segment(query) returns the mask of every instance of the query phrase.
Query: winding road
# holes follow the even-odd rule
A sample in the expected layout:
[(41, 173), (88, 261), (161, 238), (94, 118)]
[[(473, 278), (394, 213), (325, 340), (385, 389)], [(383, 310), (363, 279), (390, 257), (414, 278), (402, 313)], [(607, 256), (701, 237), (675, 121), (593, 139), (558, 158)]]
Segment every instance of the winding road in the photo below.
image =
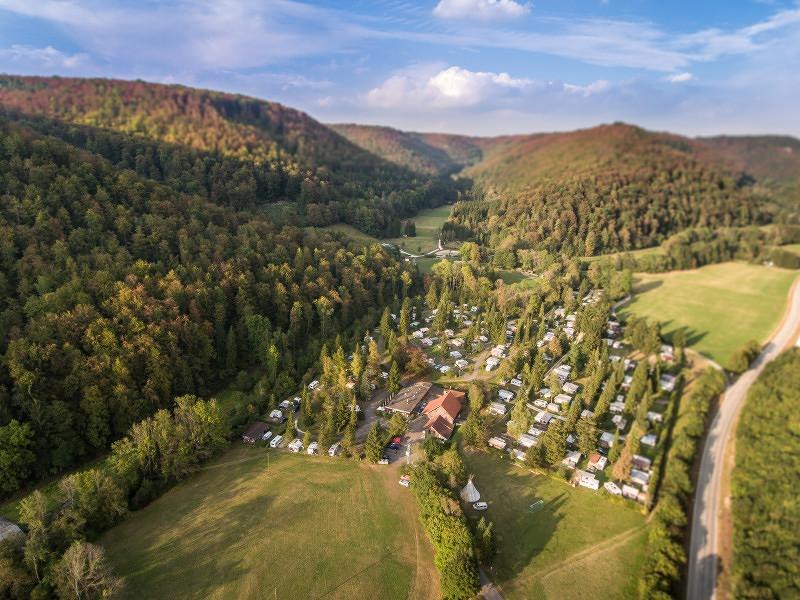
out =
[(705, 600), (715, 598), (717, 593), (720, 556), (719, 524), (721, 515), (727, 509), (722, 494), (722, 486), (727, 445), (734, 435), (738, 414), (745, 402), (748, 391), (766, 365), (776, 357), (795, 340), (800, 329), (800, 278), (794, 284), (789, 294), (789, 302), (783, 319), (749, 370), (742, 374), (726, 391), (711, 425), (704, 445), (695, 493), (689, 553), (689, 571), (686, 597), (690, 600)]

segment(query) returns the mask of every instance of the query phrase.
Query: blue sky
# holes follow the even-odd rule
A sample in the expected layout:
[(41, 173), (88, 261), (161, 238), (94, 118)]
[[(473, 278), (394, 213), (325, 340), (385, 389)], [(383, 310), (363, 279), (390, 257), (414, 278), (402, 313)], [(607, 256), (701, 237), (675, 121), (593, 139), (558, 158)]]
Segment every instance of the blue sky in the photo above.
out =
[(786, 133), (800, 137), (800, 1), (760, 0), (315, 0), (0, 0), (0, 71), (8, 73), (115, 77), (184, 84), (243, 93), (295, 106), (324, 121), (381, 124), (407, 129), (486, 135), (572, 129), (618, 120), (693, 135), (728, 133)]

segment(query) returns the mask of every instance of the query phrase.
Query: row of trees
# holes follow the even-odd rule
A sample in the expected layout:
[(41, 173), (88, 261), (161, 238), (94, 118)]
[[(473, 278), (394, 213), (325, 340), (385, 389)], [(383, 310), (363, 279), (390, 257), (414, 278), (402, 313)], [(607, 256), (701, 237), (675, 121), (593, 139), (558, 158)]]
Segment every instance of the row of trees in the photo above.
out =
[(151, 500), (166, 487), (184, 478), (206, 460), (221, 451), (227, 444), (228, 425), (215, 400), (204, 401), (192, 396), (176, 398), (174, 411), (160, 410), (153, 416), (133, 425), (127, 436), (115, 442), (109, 457), (98, 466), (73, 473), (61, 479), (51, 491), (36, 491), (19, 502), (19, 520), (26, 530), (26, 535), (8, 538), (0, 547), (0, 593), (5, 597), (17, 599), (51, 597), (55, 591), (60, 598), (108, 598), (121, 586), (105, 562), (102, 548), (89, 543), (124, 518), (129, 510), (139, 508)]
[(435, 564), (441, 576), (441, 592), (443, 600), (466, 600), (474, 597), (480, 586), (476, 554), (471, 533), (458, 501), (450, 490), (441, 483), (439, 473), (432, 463), (420, 463), (413, 469), (410, 487), (417, 501), (421, 520), (435, 551)]
[(680, 418), (680, 427), (676, 427), (661, 472), (661, 483), (658, 501), (652, 513), (648, 535), (648, 550), (639, 584), (640, 598), (668, 600), (681, 594), (682, 569), (686, 562), (685, 547), (688, 520), (694, 488), (691, 474), (699, 444), (706, 431), (708, 415), (714, 401), (724, 389), (725, 384), (723, 375), (713, 368), (709, 368), (693, 382), (691, 391), (682, 400), (683, 406)]

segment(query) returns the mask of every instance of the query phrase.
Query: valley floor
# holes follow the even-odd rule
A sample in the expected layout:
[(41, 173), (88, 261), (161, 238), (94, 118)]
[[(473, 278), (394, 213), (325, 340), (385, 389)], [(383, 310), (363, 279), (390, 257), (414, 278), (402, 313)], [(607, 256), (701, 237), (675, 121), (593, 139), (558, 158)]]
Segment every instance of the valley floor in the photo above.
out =
[(787, 299), (788, 291), (797, 275), (796, 271), (737, 262), (730, 262), (703, 267), (699, 269), (658, 274), (636, 274), (633, 300), (620, 311), (623, 316), (636, 315), (659, 321), (667, 338), (678, 328), (686, 328), (688, 345), (698, 352), (722, 364), (739, 348), (749, 340), (764, 341), (782, 318)]
[[(498, 550), (495, 569), (488, 575), (509, 600), (524, 599), (595, 598), (601, 589), (603, 598), (610, 600), (635, 597), (639, 567), (644, 556), (646, 538), (645, 519), (637, 505), (581, 488), (577, 488), (553, 478), (535, 474), (527, 468), (519, 466), (493, 452), (473, 452), (465, 453), (466, 466), (489, 509), (483, 514), (467, 508), (468, 518), (476, 519), (483, 515), (494, 523)], [(533, 507), (540, 499), (542, 508)]]
[(315, 457), (238, 446), (109, 532), (100, 540), (116, 572), (125, 579), (126, 598), (339, 598), (424, 599), (438, 596), (438, 577), (433, 564), (432, 548), (420, 526), (415, 503), (408, 489), (398, 486), (398, 468), (361, 465), (343, 458)]

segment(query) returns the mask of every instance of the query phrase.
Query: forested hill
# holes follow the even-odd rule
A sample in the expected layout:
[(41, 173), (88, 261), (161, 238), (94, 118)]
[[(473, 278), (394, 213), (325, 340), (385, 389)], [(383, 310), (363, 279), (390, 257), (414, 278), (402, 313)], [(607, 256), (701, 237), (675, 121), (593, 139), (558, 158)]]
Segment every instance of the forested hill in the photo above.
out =
[[(304, 113), (278, 104), (242, 96), (177, 86), (118, 80), (1, 76), (0, 81), (0, 110), (12, 119), (27, 119), (30, 126), (102, 155), (121, 166), (188, 191), (184, 181), (188, 176), (194, 184), (202, 183), (213, 200), (232, 198), (239, 207), (274, 205), (289, 201), (291, 210), (282, 209), (299, 224), (325, 225), (343, 220), (373, 235), (398, 235), (401, 219), (413, 215), (418, 209), (453, 200), (452, 184), (415, 173), (362, 149)], [(117, 132), (125, 137), (110, 138), (109, 132)]]
[(259, 372), (258, 414), (298, 388), (317, 362), (322, 344), (359, 337), (376, 322), (381, 307), (414, 284), (412, 274), (377, 245), (367, 249), (348, 245), (343, 238), (294, 227), (278, 227), (261, 212), (212, 203), (203, 192), (202, 173), (197, 173), (197, 194), (182, 193), (77, 146), (0, 117), (0, 496), (11, 493), (26, 483), (70, 467), (104, 451), (134, 423), (171, 404), (181, 394), (207, 395), (235, 378), (243, 390), (253, 387), (249, 372)]
[(710, 152), (728, 161), (731, 167), (742, 171), (774, 190), (783, 200), (797, 204), (800, 197), (800, 140), (787, 136), (722, 136), (697, 139), (702, 144), (708, 146)]
[(472, 231), (485, 243), (506, 250), (529, 248), (589, 255), (610, 251), (640, 248), (658, 244), (671, 234), (696, 225), (714, 227), (765, 222), (771, 218), (772, 207), (766, 190), (751, 186), (752, 179), (697, 141), (679, 136), (652, 132), (624, 124), (613, 124), (575, 132), (499, 138), (485, 153), (482, 161), (464, 171), (484, 193), (486, 201), (463, 204), (454, 213), (457, 222)]
[(362, 148), (391, 162), (416, 172), (432, 175), (452, 174), (482, 160), (484, 147), (492, 143), (489, 138), (477, 138), (455, 135), (407, 132), (388, 127), (351, 124), (334, 124), (330, 126), (345, 137)]

